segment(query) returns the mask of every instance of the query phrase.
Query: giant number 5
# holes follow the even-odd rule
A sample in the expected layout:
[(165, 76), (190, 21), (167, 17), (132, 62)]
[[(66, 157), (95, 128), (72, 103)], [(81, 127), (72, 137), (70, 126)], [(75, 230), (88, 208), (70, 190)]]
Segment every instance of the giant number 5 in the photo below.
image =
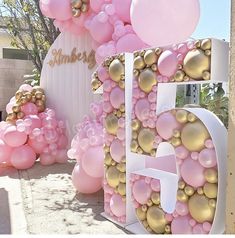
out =
[(142, 226), (146, 232), (159, 234), (208, 233), (222, 233), (224, 228), (224, 215), (226, 160), (226, 129), (214, 114), (202, 108), (175, 109), (176, 84), (222, 82), (227, 80), (228, 70), (228, 44), (222, 41), (205, 39), (200, 41), (184, 43), (170, 47), (150, 49), (130, 54), (124, 54), (108, 58), (95, 74), (92, 84), (95, 91), (103, 83), (104, 113), (106, 133), (105, 140), (105, 178), (104, 182), (105, 200), (105, 216), (114, 221), (123, 223), (126, 228), (136, 233), (143, 231)]

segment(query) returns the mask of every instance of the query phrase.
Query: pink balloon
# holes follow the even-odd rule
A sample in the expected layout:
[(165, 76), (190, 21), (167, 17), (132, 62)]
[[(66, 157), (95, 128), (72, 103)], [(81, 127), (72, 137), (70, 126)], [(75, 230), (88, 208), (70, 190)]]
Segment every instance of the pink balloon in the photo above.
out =
[(28, 84), (24, 84), (20, 86), (19, 91), (26, 91), (31, 92), (33, 89), (34, 88), (30, 85)]
[(103, 148), (102, 146), (98, 146), (96, 147), (90, 147), (84, 154), (81, 161), (82, 162), (82, 166), (84, 170), (88, 175), (96, 178), (100, 178), (103, 177), (104, 173), (104, 155)]
[(146, 46), (136, 34), (132, 33), (125, 35), (118, 40), (116, 46), (117, 53), (128, 52), (132, 53), (133, 52), (137, 50), (139, 50), (146, 47)]
[(135, 200), (141, 204), (146, 204), (151, 195), (152, 190), (151, 189), (149, 184), (146, 184), (145, 180), (143, 179), (136, 181), (133, 186), (132, 189), (133, 196)]
[(115, 10), (115, 12), (122, 21), (126, 23), (130, 23), (131, 22), (130, 15), (130, 9), (132, 0), (128, 0), (122, 1), (121, 5), (120, 2), (120, 0), (113, 0), (112, 2), (114, 6)]
[(15, 104), (15, 102), (9, 102), (6, 106), (6, 112), (9, 114), (13, 112), (13, 110), (12, 109)]
[(67, 150), (63, 149), (62, 150), (58, 150), (55, 156), (56, 160), (57, 163), (61, 163), (62, 164), (67, 162), (68, 161)]
[(113, 107), (117, 109), (119, 109), (122, 103), (123, 105), (124, 101), (124, 92), (120, 87), (116, 87), (111, 91), (110, 96), (110, 101)]
[(202, 166), (206, 168), (208, 168), (215, 167), (217, 163), (216, 159), (217, 159), (215, 150), (213, 149), (205, 149), (201, 151), (199, 155), (199, 161)]
[(191, 159), (186, 159), (182, 164), (181, 169), (181, 173), (182, 177), (186, 183), (196, 188), (201, 186), (204, 185), (205, 181), (204, 173), (204, 169), (200, 164), (198, 161), (193, 160), (190, 158)]
[(46, 119), (45, 117), (42, 121), (42, 126), (48, 129), (52, 129), (56, 128), (57, 124), (57, 123), (56, 119), (48, 117)]
[(11, 162), (14, 167), (18, 169), (27, 169), (31, 168), (34, 164), (36, 159), (36, 155), (32, 148), (31, 147), (27, 145), (23, 145), (23, 146), (18, 147), (14, 149), (13, 149), (11, 157)]
[(45, 130), (44, 134), (45, 138), (48, 143), (53, 143), (57, 142), (58, 138), (58, 133), (53, 129), (49, 129)]
[(165, 50), (160, 56), (158, 62), (158, 69), (161, 75), (165, 76), (170, 77), (174, 75), (178, 67), (178, 63), (177, 54), (169, 50)]
[(192, 234), (192, 228), (189, 223), (190, 217), (188, 216), (180, 216), (178, 217), (173, 219), (172, 223), (171, 224), (171, 228), (172, 234)]
[(90, 194), (94, 193), (98, 191), (102, 188), (102, 178), (98, 178), (92, 177), (86, 174), (82, 167), (78, 165), (76, 165), (73, 171), (72, 176), (72, 181), (74, 186), (77, 190), (79, 192), (85, 194)]
[(39, 142), (35, 139), (29, 139), (28, 141), (28, 145), (34, 150), (36, 154), (41, 154), (44, 150), (47, 145), (47, 143), (45, 141)]
[(193, 234), (207, 234), (207, 233), (205, 230), (204, 232), (203, 225), (201, 224), (196, 224), (193, 228)]
[(146, 99), (142, 99), (138, 100), (135, 106), (135, 113), (138, 119), (141, 121), (145, 120), (149, 118), (150, 108), (150, 104), (148, 100)]
[(12, 148), (6, 144), (3, 140), (0, 140), (0, 163), (3, 162), (8, 162), (10, 161), (10, 157), (12, 152)]
[(162, 138), (166, 140), (170, 139), (173, 135), (174, 130), (176, 129), (180, 129), (181, 125), (180, 125), (172, 114), (171, 112), (165, 112), (159, 116), (156, 124), (156, 128), (158, 133)]
[(198, 23), (200, 15), (200, 5), (198, 0), (179, 0), (175, 1), (169, 0), (148, 0), (147, 5), (145, 0), (133, 0), (131, 7), (131, 20), (133, 28), (136, 33), (143, 41), (151, 46), (164, 46), (176, 43), (179, 43), (187, 40), (194, 31)]
[(42, 153), (40, 156), (40, 162), (41, 164), (46, 166), (54, 164), (56, 161), (55, 156), (49, 155), (51, 154)]
[(68, 138), (64, 135), (62, 134), (59, 138), (59, 139), (57, 143), (59, 149), (65, 149), (68, 145)]
[(189, 155), (189, 151), (183, 146), (179, 146), (175, 148), (176, 157), (178, 157), (180, 159), (184, 159), (188, 157)]
[(6, 143), (7, 144), (12, 147), (17, 147), (22, 145), (26, 143), (27, 139), (27, 135), (26, 133), (17, 131), (16, 127), (14, 126), (10, 126), (12, 127), (7, 128), (5, 132), (4, 133), (4, 140)]
[(111, 197), (110, 202), (110, 208), (112, 212), (115, 216), (120, 217), (126, 215), (126, 205), (122, 198), (119, 194), (115, 194)]
[(117, 139), (113, 140), (113, 141), (110, 147), (110, 153), (112, 158), (118, 163), (120, 163), (120, 162), (122, 158), (125, 154), (125, 148), (120, 140)]
[(189, 212), (187, 203), (185, 203), (177, 201), (176, 206), (176, 211), (180, 216), (184, 216), (188, 214)]
[(90, 0), (90, 5), (93, 11), (97, 13), (101, 10), (101, 8), (105, 1), (103, 0)]
[(27, 103), (21, 107), (21, 111), (24, 112), (25, 115), (37, 115), (38, 113), (38, 109), (36, 105), (32, 103)]
[(160, 185), (160, 181), (156, 179), (152, 179), (150, 185), (152, 190), (158, 192), (160, 191), (161, 186)]
[(31, 121), (30, 129), (32, 130), (36, 128), (41, 128), (42, 125), (41, 120), (37, 115), (29, 115), (25, 117), (24, 120), (28, 119), (32, 120)]

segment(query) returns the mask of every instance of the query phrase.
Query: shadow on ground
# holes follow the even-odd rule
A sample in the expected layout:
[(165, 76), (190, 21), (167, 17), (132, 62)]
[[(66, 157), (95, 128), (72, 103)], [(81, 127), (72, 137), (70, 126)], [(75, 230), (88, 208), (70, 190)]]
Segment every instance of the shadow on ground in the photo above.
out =
[(0, 234), (11, 234), (11, 230), (10, 213), (8, 197), (8, 193), (5, 189), (1, 188), (0, 189)]

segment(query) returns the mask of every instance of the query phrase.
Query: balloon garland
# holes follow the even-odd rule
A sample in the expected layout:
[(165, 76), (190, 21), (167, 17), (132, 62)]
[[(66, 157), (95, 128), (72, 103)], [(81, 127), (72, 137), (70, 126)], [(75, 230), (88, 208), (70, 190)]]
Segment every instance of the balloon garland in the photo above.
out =
[(18, 169), (27, 169), (33, 166), (37, 158), (40, 158), (40, 163), (43, 165), (50, 165), (54, 163), (65, 163), (67, 160), (67, 148), (68, 140), (65, 131), (65, 127), (64, 123), (56, 118), (55, 111), (46, 107), (46, 97), (42, 88), (38, 87), (31, 87), (30, 85), (24, 84), (19, 89), (6, 106), (7, 116), (6, 122), (4, 121), (0, 122), (0, 164), (7, 166), (12, 166)]

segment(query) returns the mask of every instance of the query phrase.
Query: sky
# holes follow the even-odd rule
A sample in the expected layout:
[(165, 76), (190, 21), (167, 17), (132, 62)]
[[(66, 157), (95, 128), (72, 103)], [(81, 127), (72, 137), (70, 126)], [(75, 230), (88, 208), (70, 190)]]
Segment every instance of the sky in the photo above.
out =
[(197, 39), (204, 38), (210, 38), (224, 39), (229, 42), (230, 36), (230, 22), (231, 0), (200, 0), (200, 4), (201, 12), (200, 20), (195, 32), (193, 33), (192, 37)]

